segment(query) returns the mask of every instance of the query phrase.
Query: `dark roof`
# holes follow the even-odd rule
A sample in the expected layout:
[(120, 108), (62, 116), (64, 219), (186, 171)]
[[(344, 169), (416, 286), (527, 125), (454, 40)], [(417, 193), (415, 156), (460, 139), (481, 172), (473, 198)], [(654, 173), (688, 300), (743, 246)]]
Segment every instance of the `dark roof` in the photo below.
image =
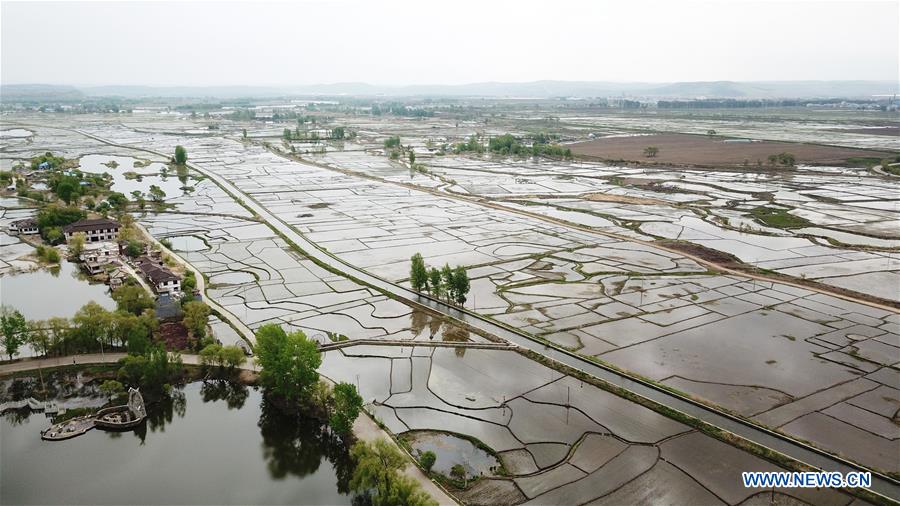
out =
[(178, 280), (179, 278), (169, 270), (148, 262), (146, 263), (139, 263), (138, 267), (155, 285), (165, 281)]
[(34, 218), (27, 218), (23, 219), (17, 220), (10, 223), (19, 228), (26, 228), (37, 227), (37, 220)]
[(117, 221), (104, 218), (99, 219), (89, 219), (81, 220), (63, 227), (63, 231), (68, 234), (79, 232), (83, 232), (101, 229), (120, 228), (121, 226)]

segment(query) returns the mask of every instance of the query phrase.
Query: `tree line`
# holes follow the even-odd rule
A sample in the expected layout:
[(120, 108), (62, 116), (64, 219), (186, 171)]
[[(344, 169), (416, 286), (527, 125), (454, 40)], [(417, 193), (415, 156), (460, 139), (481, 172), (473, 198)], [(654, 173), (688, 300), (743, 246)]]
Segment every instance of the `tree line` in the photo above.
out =
[(441, 269), (435, 267), (427, 268), (421, 253), (416, 253), (411, 257), (410, 278), (410, 284), (416, 292), (427, 291), (433, 296), (457, 303), (461, 305), (465, 304), (470, 288), (470, 282), (465, 268), (461, 266), (451, 268), (448, 263)]

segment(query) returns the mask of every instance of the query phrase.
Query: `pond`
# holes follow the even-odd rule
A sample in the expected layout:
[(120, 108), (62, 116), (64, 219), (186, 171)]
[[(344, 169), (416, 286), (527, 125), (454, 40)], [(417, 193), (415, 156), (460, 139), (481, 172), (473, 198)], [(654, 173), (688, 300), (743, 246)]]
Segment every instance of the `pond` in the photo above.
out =
[(174, 236), (168, 237), (173, 250), (181, 252), (191, 252), (207, 250), (210, 248), (203, 240), (196, 236), (190, 235), (184, 236)]
[[(174, 171), (170, 171), (167, 178), (158, 174), (167, 166), (160, 162), (153, 162), (146, 166), (134, 167), (135, 162), (141, 162), (137, 158), (122, 156), (100, 155), (86, 155), (79, 159), (79, 167), (82, 172), (98, 174), (109, 173), (113, 178), (113, 183), (110, 190), (122, 193), (131, 200), (131, 191), (141, 191), (146, 195), (149, 191), (151, 185), (159, 186), (165, 193), (167, 198), (175, 198), (187, 193), (181, 189), (185, 184), (180, 181)], [(140, 174), (141, 178), (129, 179), (124, 175), (129, 172)], [(113, 168), (104, 164), (112, 162), (119, 164)], [(185, 185), (193, 186), (189, 178)]]
[(451, 469), (455, 464), (460, 464), (465, 468), (467, 477), (483, 475), (488, 476), (493, 474), (491, 468), (499, 466), (499, 462), (494, 456), (478, 447), (469, 440), (448, 433), (427, 431), (415, 431), (406, 433), (402, 436), (412, 446), (414, 455), (420, 452), (431, 451), (437, 456), (432, 470), (446, 476), (450, 476)]
[(346, 447), (317, 422), (286, 417), (265, 404), (258, 390), (230, 381), (193, 382), (174, 392), (169, 400), (148, 404), (148, 420), (134, 431), (118, 433), (95, 430), (67, 441), (49, 442), (40, 440), (40, 431), (51, 424), (42, 413), (23, 417), (20, 411), (8, 411), (0, 420), (0, 450), (0, 504), (135, 504), (151, 502), (157, 504), (350, 504), (352, 497), (346, 490), (352, 469)]
[(78, 266), (63, 259), (58, 267), (0, 276), (0, 304), (10, 306), (18, 310), (29, 320), (43, 320), (53, 317), (71, 317), (86, 303), (93, 301), (110, 310), (114, 310), (116, 306), (115, 302), (111, 297), (107, 286), (103, 284), (91, 284), (81, 273)]
[(0, 130), (0, 138), (23, 138), (32, 136), (35, 133), (26, 129), (17, 128), (13, 129)]

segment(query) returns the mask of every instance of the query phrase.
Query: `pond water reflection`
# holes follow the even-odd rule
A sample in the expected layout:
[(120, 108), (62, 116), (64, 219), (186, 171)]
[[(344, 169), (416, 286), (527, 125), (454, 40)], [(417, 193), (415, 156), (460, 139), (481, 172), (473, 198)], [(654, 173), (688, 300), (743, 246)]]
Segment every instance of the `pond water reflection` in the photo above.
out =
[(114, 433), (95, 430), (70, 440), (59, 442), (41, 441), (39, 432), (51, 423), (41, 413), (22, 418), (21, 412), (7, 412), (0, 420), (0, 504), (135, 504), (151, 502), (157, 504), (351, 504), (347, 486), (352, 469), (346, 447), (316, 421), (285, 416), (265, 403), (257, 389), (225, 381), (193, 382), (176, 392), (165, 401), (148, 404), (148, 421), (133, 432)]
[[(159, 186), (165, 193), (167, 198), (179, 197), (186, 193), (181, 187), (193, 185), (189, 177), (181, 181), (172, 170), (166, 178), (158, 174), (167, 166), (159, 162), (153, 162), (148, 165), (135, 168), (134, 163), (140, 161), (136, 158), (124, 156), (94, 155), (86, 155), (79, 159), (80, 170), (87, 173), (101, 174), (106, 173), (110, 174), (114, 179), (110, 190), (122, 193), (131, 200), (131, 192), (138, 191), (148, 194), (151, 185)], [(138, 178), (130, 179), (124, 175), (129, 172), (133, 172), (142, 175)], [(114, 167), (106, 166), (109, 162), (114, 162), (119, 165)]]
[(103, 284), (92, 284), (81, 274), (77, 265), (63, 259), (58, 267), (0, 276), (0, 303), (11, 306), (19, 311), (29, 320), (43, 320), (53, 317), (71, 317), (86, 303), (93, 301), (112, 311), (117, 306), (111, 297), (107, 286)]

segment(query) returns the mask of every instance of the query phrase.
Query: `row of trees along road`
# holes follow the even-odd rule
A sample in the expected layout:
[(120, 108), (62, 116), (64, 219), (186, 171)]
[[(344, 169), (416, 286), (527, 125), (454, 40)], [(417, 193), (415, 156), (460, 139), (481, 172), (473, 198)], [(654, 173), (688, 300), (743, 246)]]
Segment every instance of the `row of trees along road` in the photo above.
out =
[(418, 292), (426, 290), (432, 295), (439, 298), (443, 297), (447, 300), (463, 305), (466, 301), (466, 297), (470, 290), (470, 282), (465, 268), (461, 266), (451, 268), (447, 263), (441, 270), (435, 267), (427, 268), (421, 253), (416, 253), (411, 257), (410, 282), (413, 289)]

